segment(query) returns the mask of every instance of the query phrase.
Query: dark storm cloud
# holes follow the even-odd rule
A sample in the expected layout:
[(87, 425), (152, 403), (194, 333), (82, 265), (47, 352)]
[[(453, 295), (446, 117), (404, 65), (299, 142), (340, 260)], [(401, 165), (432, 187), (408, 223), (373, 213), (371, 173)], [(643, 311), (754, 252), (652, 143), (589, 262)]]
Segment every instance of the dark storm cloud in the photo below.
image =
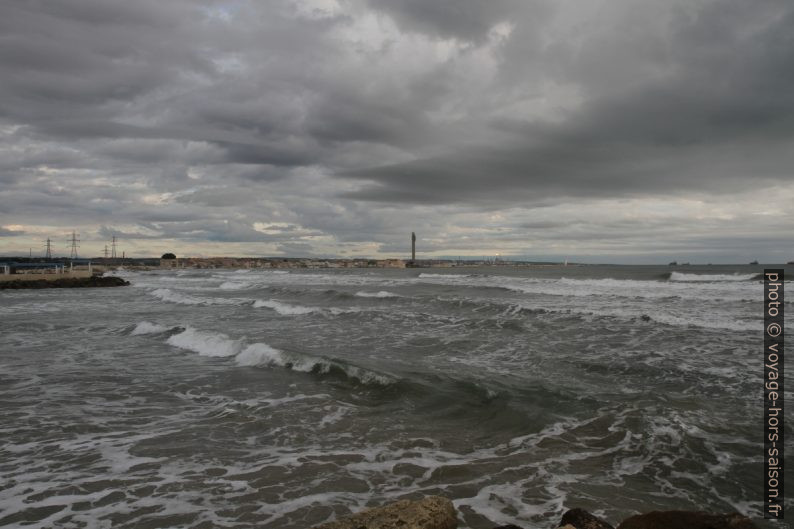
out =
[(367, 0), (370, 6), (391, 16), (402, 29), (433, 35), (442, 38), (454, 38), (466, 41), (480, 41), (486, 38), (489, 32), (496, 24), (510, 20), (511, 16), (521, 11), (521, 6), (532, 5), (537, 9), (540, 3), (523, 0), (491, 0), (484, 2), (477, 0), (437, 0), (433, 1), (417, 0)]
[(340, 173), (344, 176), (373, 181), (372, 185), (344, 195), (358, 199), (420, 203), (457, 203), (469, 201), (537, 201), (548, 197), (637, 195), (697, 191), (729, 192), (791, 179), (792, 156), (790, 147), (794, 134), (794, 49), (789, 32), (794, 22), (794, 7), (778, 2), (748, 4), (716, 2), (691, 15), (674, 21), (659, 68), (669, 70), (658, 78), (644, 79), (624, 90), (618, 85), (608, 93), (592, 95), (562, 123), (553, 124), (501, 119), (490, 124), (513, 135), (512, 147), (483, 146), (454, 151), (444, 156)]

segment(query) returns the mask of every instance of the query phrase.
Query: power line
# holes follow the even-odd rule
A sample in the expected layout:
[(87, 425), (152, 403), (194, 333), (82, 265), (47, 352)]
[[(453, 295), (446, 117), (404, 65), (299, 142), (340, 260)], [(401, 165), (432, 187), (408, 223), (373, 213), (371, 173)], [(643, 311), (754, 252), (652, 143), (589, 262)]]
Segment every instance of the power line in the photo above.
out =
[(109, 253), (108, 247), (106, 244), (104, 247), (104, 258), (107, 259), (108, 257), (108, 251)]
[(48, 260), (52, 258), (51, 243), (51, 239), (48, 237), (45, 244), (45, 256)]
[(78, 239), (75, 231), (73, 231), (70, 240), (69, 240), (71, 252), (70, 253), (70, 259), (78, 259), (78, 251), (80, 239)]

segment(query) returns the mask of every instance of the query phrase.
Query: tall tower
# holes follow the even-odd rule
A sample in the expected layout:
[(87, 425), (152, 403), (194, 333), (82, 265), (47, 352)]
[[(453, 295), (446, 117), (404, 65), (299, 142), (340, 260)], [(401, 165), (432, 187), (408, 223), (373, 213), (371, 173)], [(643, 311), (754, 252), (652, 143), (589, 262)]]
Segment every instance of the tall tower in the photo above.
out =
[(109, 254), (108, 253), (108, 246), (106, 245), (105, 244), (103, 254), (104, 252), (104, 258), (107, 259)]
[(115, 235), (112, 237), (111, 248), (111, 256), (112, 260), (117, 258), (116, 245), (117, 239)]
[(48, 260), (52, 258), (51, 243), (51, 239), (48, 237), (45, 244), (45, 256)]
[(79, 240), (75, 231), (73, 231), (72, 235), (69, 241), (71, 250), (70, 255), (70, 259), (77, 259), (78, 257)]
[(412, 262), (416, 260), (415, 254), (415, 250), (416, 236), (414, 232), (413, 231), (411, 236), (412, 248), (412, 256), (411, 258)]

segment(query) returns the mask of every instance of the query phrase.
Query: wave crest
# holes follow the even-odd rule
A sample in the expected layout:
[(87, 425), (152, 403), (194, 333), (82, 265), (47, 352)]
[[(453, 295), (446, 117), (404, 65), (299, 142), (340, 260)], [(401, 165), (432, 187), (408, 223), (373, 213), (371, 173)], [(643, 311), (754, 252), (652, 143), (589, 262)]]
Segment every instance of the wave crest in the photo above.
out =
[[(218, 357), (234, 357), (235, 363), (240, 366), (273, 366), (285, 368), (298, 372), (334, 376), (367, 385), (388, 386), (398, 381), (393, 377), (364, 368), (348, 364), (344, 362), (305, 354), (284, 352), (260, 341), (246, 346), (244, 338), (235, 340), (224, 334), (202, 331), (188, 326), (180, 333), (171, 336), (166, 340), (167, 344), (205, 356)], [(145, 330), (150, 328), (144, 325)]]
[(373, 298), (386, 298), (403, 297), (398, 294), (388, 291), (382, 290), (377, 292), (373, 292), (359, 291), (354, 295), (358, 297)]
[(296, 315), (307, 314), (321, 310), (320, 308), (297, 305), (293, 305), (271, 299), (267, 300), (258, 300), (254, 301), (253, 306), (255, 308), (269, 308), (282, 315)]
[(671, 272), (669, 279), (670, 281), (693, 282), (707, 282), (730, 281), (750, 281), (759, 278), (759, 274), (754, 273), (752, 274), (700, 274), (676, 272)]
[(238, 340), (234, 340), (222, 333), (213, 333), (200, 331), (188, 326), (183, 332), (171, 336), (165, 341), (170, 345), (195, 352), (202, 356), (221, 357), (227, 357), (236, 355), (242, 350), (243, 344), (242, 339)]
[(138, 323), (135, 327), (130, 333), (132, 335), (136, 335), (157, 334), (165, 332), (171, 328), (162, 325), (153, 323), (147, 321), (143, 321)]
[(334, 360), (303, 354), (283, 352), (263, 343), (255, 343), (246, 347), (235, 357), (235, 361), (242, 366), (275, 366), (287, 368), (298, 372), (322, 374), (334, 374), (366, 384), (383, 385), (389, 385), (395, 382), (392, 377), (366, 369)]
[(208, 298), (188, 295), (176, 292), (168, 288), (160, 288), (150, 292), (150, 294), (162, 300), (167, 302), (188, 305), (238, 305), (243, 303), (240, 299), (222, 298)]

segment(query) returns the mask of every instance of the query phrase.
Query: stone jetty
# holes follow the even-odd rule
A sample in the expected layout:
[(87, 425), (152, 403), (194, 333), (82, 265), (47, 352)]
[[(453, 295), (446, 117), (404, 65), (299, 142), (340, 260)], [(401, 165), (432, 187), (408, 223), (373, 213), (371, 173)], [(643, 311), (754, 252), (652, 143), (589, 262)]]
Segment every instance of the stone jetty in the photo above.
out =
[(0, 282), (0, 289), (35, 289), (58, 288), (80, 288), (109, 287), (128, 286), (130, 283), (121, 278), (112, 276), (106, 277), (92, 276), (90, 277), (64, 277), (57, 279), (29, 279)]

